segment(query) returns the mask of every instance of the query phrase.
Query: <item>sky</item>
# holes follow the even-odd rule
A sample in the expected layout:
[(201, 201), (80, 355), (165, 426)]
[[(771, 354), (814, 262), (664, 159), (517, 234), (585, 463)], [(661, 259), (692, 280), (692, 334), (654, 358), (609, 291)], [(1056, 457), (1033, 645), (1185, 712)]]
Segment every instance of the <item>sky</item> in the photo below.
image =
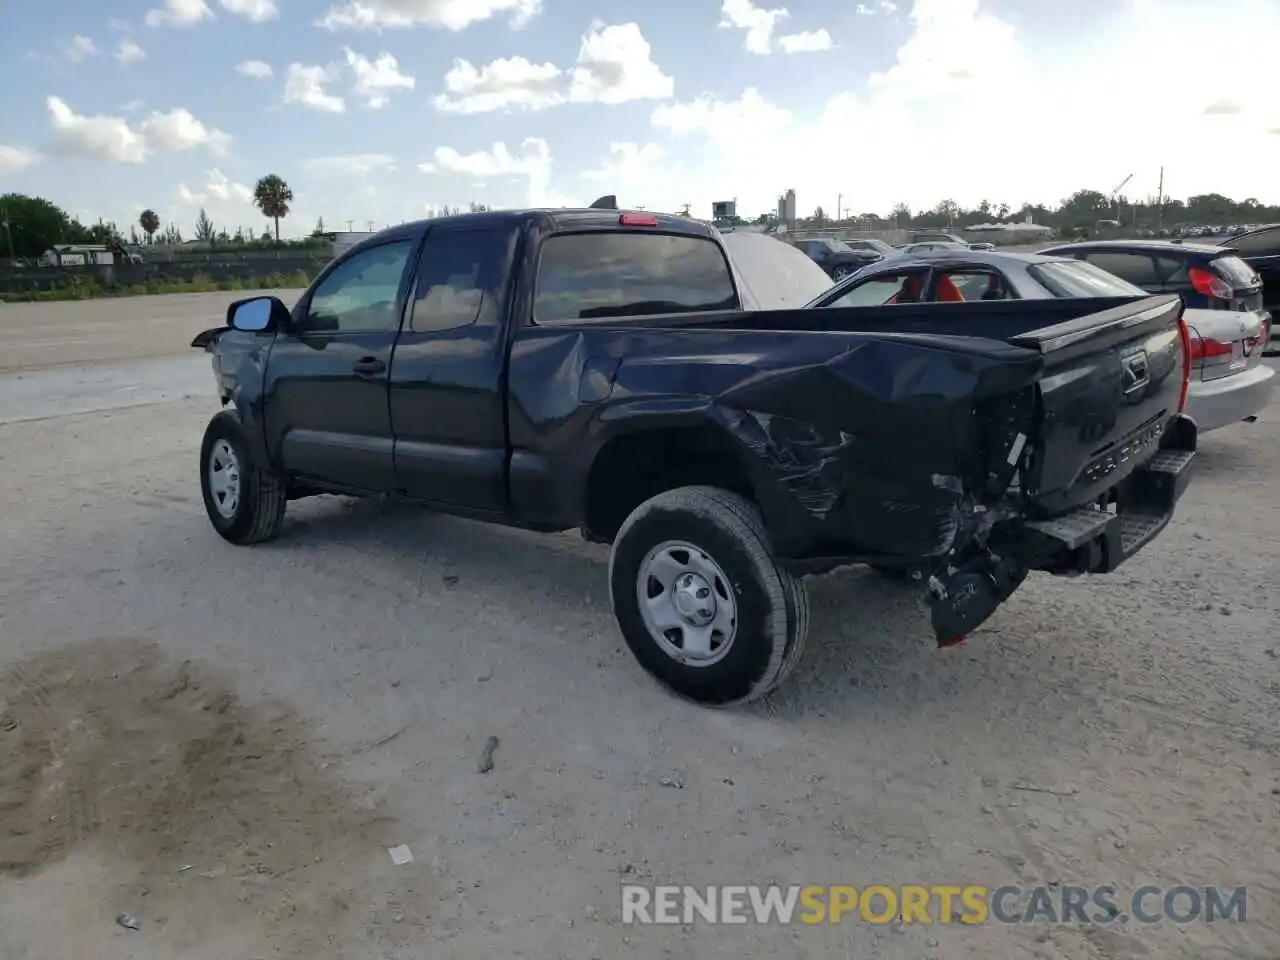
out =
[(0, 54), (14, 78), (0, 104), (0, 189), (45, 196), (84, 221), (111, 220), (126, 229), (146, 207), (188, 231), (202, 206), (217, 226), (263, 228), (249, 198), (256, 179), (273, 172), (291, 184), (296, 203), (281, 233), (305, 235), (322, 217), (329, 229), (381, 227), (473, 201), (500, 207), (585, 205), (603, 193), (617, 193), (620, 205), (709, 215), (712, 201), (736, 200), (742, 216), (775, 209), (778, 194), (793, 187), (800, 212), (887, 212), (895, 205), (1056, 203), (1079, 188), (1109, 193), (1129, 175), (1129, 197), (1156, 196), (1162, 166), (1167, 196), (1213, 192), (1280, 203), (1280, 110), (1271, 58), (1280, 44), (1280, 0), (773, 0), (117, 0), (107, 3), (8, 0), (0, 6)]

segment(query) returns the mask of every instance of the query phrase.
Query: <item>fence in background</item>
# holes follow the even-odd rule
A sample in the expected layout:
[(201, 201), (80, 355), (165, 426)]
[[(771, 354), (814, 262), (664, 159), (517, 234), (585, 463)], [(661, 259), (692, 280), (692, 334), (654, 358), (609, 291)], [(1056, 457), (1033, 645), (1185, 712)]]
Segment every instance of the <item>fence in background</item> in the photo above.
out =
[(187, 257), (166, 261), (150, 261), (138, 264), (121, 263), (109, 266), (56, 267), (12, 267), (0, 264), (0, 293), (27, 293), (43, 290), (52, 290), (88, 282), (104, 287), (128, 288), (205, 278), (215, 283), (254, 280), (275, 275), (288, 276), (303, 273), (313, 277), (328, 261), (327, 257), (295, 256), (230, 260), (197, 260), (193, 263)]

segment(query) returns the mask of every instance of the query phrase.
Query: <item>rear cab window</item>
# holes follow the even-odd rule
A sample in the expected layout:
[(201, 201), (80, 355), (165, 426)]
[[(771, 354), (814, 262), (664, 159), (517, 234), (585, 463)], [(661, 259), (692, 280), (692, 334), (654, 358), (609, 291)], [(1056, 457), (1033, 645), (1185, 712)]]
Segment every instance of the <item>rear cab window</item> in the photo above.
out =
[(549, 324), (593, 319), (668, 314), (690, 314), (739, 309), (739, 299), (729, 262), (721, 246), (710, 237), (631, 230), (556, 234), (546, 239), (541, 247), (535, 291), (534, 324)]
[(1145, 290), (1098, 267), (1089, 262), (1063, 260), (1028, 265), (1028, 273), (1055, 297), (1073, 298), (1147, 296)]

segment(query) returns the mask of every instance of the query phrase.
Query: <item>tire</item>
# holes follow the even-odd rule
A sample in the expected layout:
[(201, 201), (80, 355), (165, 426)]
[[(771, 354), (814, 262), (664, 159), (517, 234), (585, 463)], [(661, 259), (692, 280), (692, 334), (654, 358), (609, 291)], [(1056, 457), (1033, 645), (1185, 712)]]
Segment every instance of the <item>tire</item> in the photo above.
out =
[(843, 266), (838, 266), (833, 269), (832, 276), (833, 281), (838, 282), (849, 276), (853, 272), (850, 268)]
[[(689, 486), (666, 491), (641, 504), (625, 521), (613, 543), (609, 568), (611, 605), (625, 640), (642, 668), (677, 695), (706, 706), (722, 707), (754, 701), (773, 691), (793, 672), (803, 653), (809, 625), (809, 604), (805, 584), (776, 566), (758, 510), (742, 497), (715, 487)], [(693, 581), (697, 591), (703, 583), (714, 589), (715, 623), (732, 614), (732, 629), (723, 633), (720, 645), (698, 655), (680, 642), (705, 628), (684, 620), (663, 635), (660, 622), (652, 629), (640, 597), (641, 590), (667, 599), (662, 609), (679, 617), (676, 594), (685, 574), (678, 574), (668, 589), (656, 590), (663, 582), (649, 577), (648, 571), (680, 569), (681, 562), (704, 581)], [(690, 592), (683, 599), (696, 604)]]
[[(271, 540), (279, 533), (287, 505), (287, 487), (282, 478), (255, 466), (246, 442), (243, 428), (234, 413), (223, 411), (212, 418), (205, 431), (201, 449), (200, 472), (202, 493), (207, 514), (215, 530), (227, 541), (237, 545), (250, 545)], [(226, 480), (227, 486), (214, 479), (217, 474), (227, 475), (229, 465), (237, 476)]]

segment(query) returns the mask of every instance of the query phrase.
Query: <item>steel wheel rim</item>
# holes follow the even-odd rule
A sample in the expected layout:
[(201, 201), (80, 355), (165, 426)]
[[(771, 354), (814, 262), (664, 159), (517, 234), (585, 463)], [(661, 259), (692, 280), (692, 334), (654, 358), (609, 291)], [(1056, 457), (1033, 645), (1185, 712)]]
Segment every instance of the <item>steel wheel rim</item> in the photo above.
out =
[(711, 666), (724, 658), (732, 647), (737, 627), (737, 602), (731, 582), (718, 563), (704, 550), (684, 541), (671, 540), (658, 544), (647, 553), (639, 567), (636, 580), (637, 600), (643, 622), (652, 639), (664, 653), (681, 664), (697, 667)]
[(235, 516), (239, 506), (241, 491), (241, 472), (239, 462), (234, 450), (227, 439), (219, 439), (214, 444), (210, 452), (207, 468), (207, 476), (211, 499), (218, 514), (225, 519), (231, 519)]

